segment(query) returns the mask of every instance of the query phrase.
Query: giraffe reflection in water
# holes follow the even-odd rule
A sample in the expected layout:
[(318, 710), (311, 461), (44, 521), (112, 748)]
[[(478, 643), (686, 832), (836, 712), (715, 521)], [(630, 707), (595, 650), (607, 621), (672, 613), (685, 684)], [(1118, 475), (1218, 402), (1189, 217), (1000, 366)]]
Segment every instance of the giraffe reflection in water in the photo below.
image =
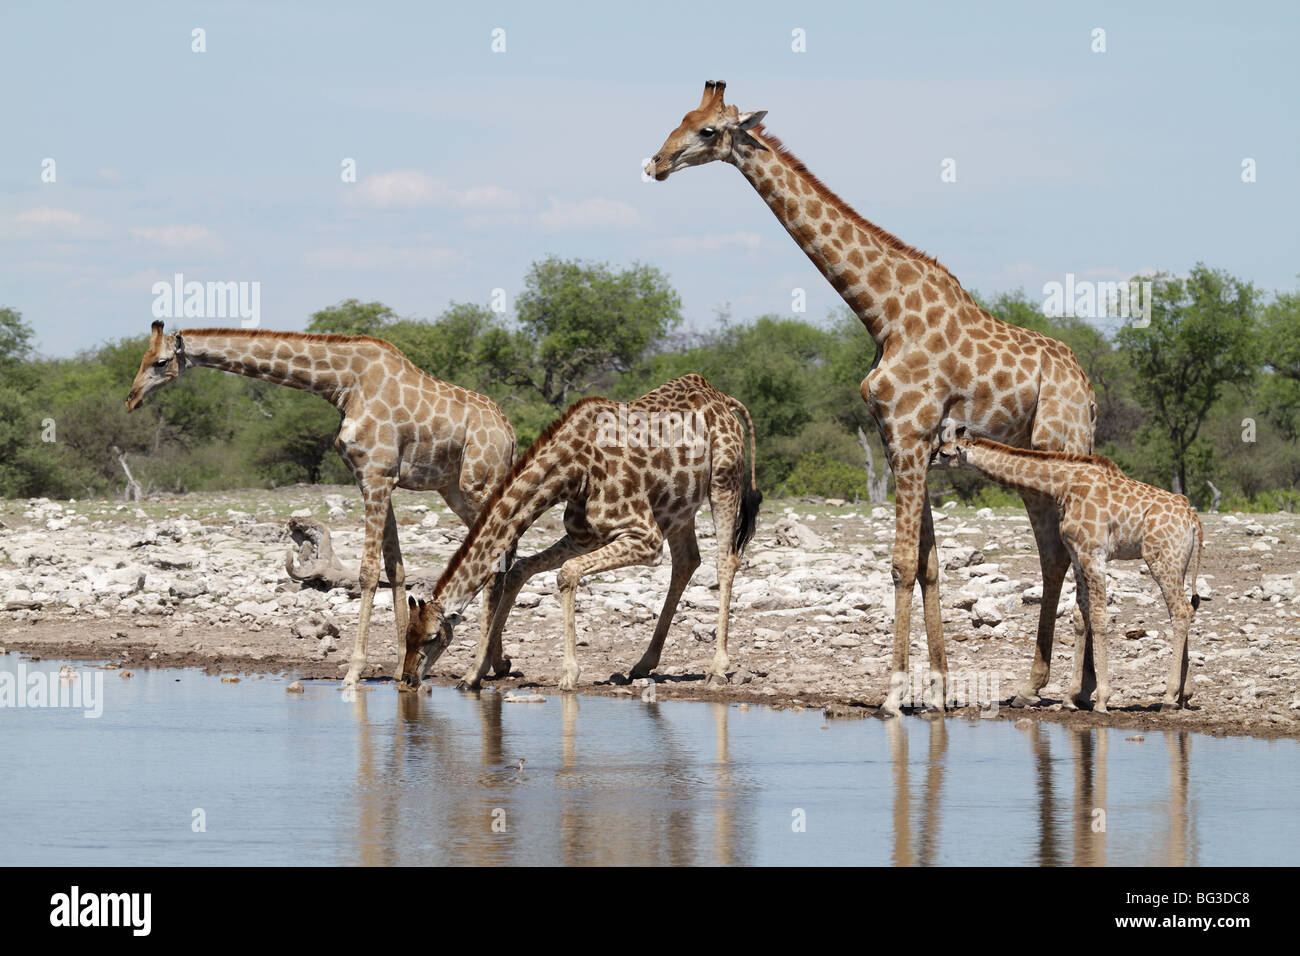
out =
[[(501, 693), (397, 695), (395, 720), (387, 697), (360, 691), (349, 698), (358, 727), (355, 833), (350, 835), (358, 864), (513, 865), (753, 865), (804, 853), (812, 862), (931, 866), (981, 859), (1043, 866), (1196, 865), (1199, 851), (1189, 790), (1191, 734), (1153, 734), (1141, 739), (1117, 730), (1032, 722), (1022, 731), (1002, 722), (971, 723), (943, 718), (837, 724), (810, 748), (800, 727), (779, 741), (770, 732), (775, 723), (819, 717), (709, 703), (651, 703), (560, 694), (541, 704), (509, 706)], [(790, 836), (790, 806), (807, 806), (807, 834)], [(882, 805), (867, 796), (891, 786), (891, 803)], [(854, 756), (842, 759), (851, 737)], [(834, 792), (828, 803), (816, 794)]]

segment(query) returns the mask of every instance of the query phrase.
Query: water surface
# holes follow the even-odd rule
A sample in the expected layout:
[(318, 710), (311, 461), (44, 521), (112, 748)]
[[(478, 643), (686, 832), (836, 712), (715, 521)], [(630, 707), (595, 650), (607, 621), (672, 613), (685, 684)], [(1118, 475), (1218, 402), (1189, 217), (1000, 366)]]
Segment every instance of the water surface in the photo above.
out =
[[(494, 691), (475, 696), (439, 687), (430, 696), (399, 694), (388, 683), (345, 697), (336, 682), (305, 682), (305, 694), (286, 694), (287, 679), (251, 676), (231, 685), (195, 670), (140, 670), (132, 680), (76, 662), (81, 681), (103, 674), (102, 716), (88, 720), (77, 707), (0, 707), (0, 863), (49, 865), (412, 864), (926, 864), (1293, 865), (1299, 860), (1300, 742), (1148, 732), (1073, 729), (1048, 722), (1023, 730), (1003, 720), (929, 719), (826, 721), (819, 711), (792, 712), (714, 703), (662, 702), (552, 694), (544, 704), (508, 704)], [(55, 682), (61, 660), (20, 665)], [(0, 671), (16, 672), (20, 659), (0, 656)]]

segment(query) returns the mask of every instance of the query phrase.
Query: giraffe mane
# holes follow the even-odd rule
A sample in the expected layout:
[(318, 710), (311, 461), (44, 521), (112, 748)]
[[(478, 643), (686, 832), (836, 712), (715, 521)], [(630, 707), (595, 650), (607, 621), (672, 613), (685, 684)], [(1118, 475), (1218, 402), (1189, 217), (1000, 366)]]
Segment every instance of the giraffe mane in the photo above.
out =
[(1114, 472), (1120, 473), (1118, 466), (1110, 459), (1101, 455), (1091, 455), (1035, 449), (1028, 449), (1008, 445), (983, 437), (969, 436), (961, 439), (974, 446), (986, 448), (990, 450), (1047, 462), (1090, 464), (1097, 465)]
[(248, 336), (253, 338), (286, 339), (303, 342), (332, 344), (369, 343), (379, 345), (400, 352), (391, 342), (371, 336), (363, 335), (349, 335), (329, 333), (312, 333), (286, 330), (252, 329), (225, 327), (210, 327), (208, 328), (192, 328), (179, 330), (182, 337), (194, 335), (213, 336)]
[(608, 401), (601, 396), (591, 396), (579, 400), (571, 405), (562, 415), (547, 426), (525, 452), (513, 464), (507, 475), (485, 499), (479, 513), (461, 545), (452, 557), (435, 586), (434, 593), (439, 594), (461, 565), (471, 545), (477, 538), (491, 511), (504, 495), (510, 485), (532, 462), (551, 441), (559, 430), (576, 416), (579, 411), (593, 404)]
[(820, 198), (837, 209), (849, 220), (894, 250), (943, 270), (960, 286), (960, 282), (937, 258), (913, 246), (864, 217), (826, 185), (778, 138), (770, 132), (761, 124), (749, 132), (753, 135), (760, 136), (763, 142), (791, 164), (792, 168), (806, 179)]

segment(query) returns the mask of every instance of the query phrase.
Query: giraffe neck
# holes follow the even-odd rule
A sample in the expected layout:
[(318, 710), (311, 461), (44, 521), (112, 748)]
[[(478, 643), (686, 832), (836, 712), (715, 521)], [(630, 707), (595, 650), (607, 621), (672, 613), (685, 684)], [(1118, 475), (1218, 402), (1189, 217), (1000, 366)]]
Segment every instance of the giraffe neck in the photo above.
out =
[(559, 502), (572, 497), (579, 490), (582, 476), (571, 455), (565, 454), (558, 456), (529, 454), (489, 500), (461, 547), (452, 558), (435, 588), (433, 596), (445, 613), (460, 613), (491, 578), (503, 569), (502, 558), (513, 551), (525, 531), (544, 512)]
[(1044, 494), (1058, 499), (1062, 496), (1069, 481), (1069, 468), (1068, 464), (1037, 458), (981, 441), (976, 441), (964, 446), (967, 465), (997, 482), (1017, 490), (1025, 490)]
[(283, 333), (265, 330), (194, 329), (181, 331), (186, 364), (213, 368), (314, 393), (342, 410), (346, 397), (358, 378), (352, 359), (360, 354), (368, 340), (342, 337), (327, 344), (300, 333)]
[(936, 286), (953, 295), (948, 283), (960, 288), (947, 271), (932, 259), (859, 216), (848, 204), (820, 185), (802, 163), (759, 128), (751, 135), (767, 148), (742, 147), (733, 150), (730, 158), (808, 257), (864, 324), (879, 348), (897, 327), (905, 311), (921, 311), (914, 306), (902, 308), (910, 288), (918, 287), (923, 277), (934, 277)]

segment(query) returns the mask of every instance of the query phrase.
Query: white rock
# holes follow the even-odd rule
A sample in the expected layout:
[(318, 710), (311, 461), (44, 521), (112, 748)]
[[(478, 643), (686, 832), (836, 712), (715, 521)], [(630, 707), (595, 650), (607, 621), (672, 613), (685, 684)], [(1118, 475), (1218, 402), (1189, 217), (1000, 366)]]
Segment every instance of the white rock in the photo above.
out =
[(990, 626), (1000, 624), (1004, 618), (999, 602), (991, 598), (984, 597), (974, 603), (971, 613), (973, 623), (977, 626)]

